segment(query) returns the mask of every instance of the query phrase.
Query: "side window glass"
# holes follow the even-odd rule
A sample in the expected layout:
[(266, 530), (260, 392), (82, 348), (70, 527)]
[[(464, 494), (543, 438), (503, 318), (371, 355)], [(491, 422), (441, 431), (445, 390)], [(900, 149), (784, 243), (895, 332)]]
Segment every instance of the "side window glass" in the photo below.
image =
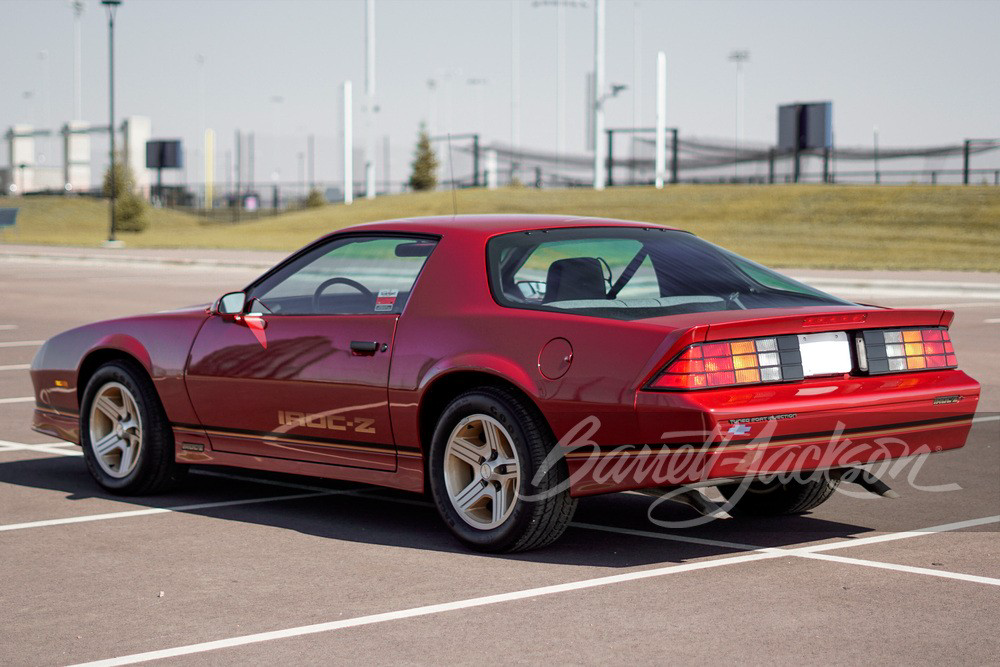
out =
[(392, 237), (348, 237), (319, 247), (269, 277), (254, 289), (251, 295), (275, 315), (392, 314), (401, 312), (423, 265), (435, 245), (435, 241), (418, 238)]

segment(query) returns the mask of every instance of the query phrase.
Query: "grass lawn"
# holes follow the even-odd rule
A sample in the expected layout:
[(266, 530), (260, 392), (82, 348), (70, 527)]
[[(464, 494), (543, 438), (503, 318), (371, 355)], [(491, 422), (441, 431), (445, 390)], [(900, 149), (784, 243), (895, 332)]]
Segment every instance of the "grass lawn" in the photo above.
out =
[[(914, 186), (892, 187), (799, 185), (745, 186), (680, 185), (658, 190), (647, 187), (626, 187), (597, 192), (588, 189), (538, 190), (523, 188), (496, 190), (464, 190), (457, 193), (459, 213), (554, 213), (632, 219), (681, 227), (762, 263), (774, 266), (845, 268), (921, 268), (1000, 271), (1000, 188), (987, 186)], [(150, 210), (150, 229), (140, 234), (120, 234), (128, 247), (190, 247), (292, 250), (331, 230), (362, 222), (401, 217), (452, 214), (452, 195), (449, 191), (391, 196), (288, 213), (237, 224), (202, 221), (196, 216), (170, 210)], [(5, 232), (7, 242), (96, 246), (107, 236), (107, 203), (83, 198), (31, 197), (18, 199), (0, 199), (0, 206), (20, 206), (17, 232)]]

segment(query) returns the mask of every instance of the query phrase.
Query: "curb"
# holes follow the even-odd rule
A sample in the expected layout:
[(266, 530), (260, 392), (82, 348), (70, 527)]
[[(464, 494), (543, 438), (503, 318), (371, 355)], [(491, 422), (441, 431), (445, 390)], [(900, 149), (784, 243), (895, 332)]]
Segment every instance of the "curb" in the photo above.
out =
[[(900, 280), (880, 278), (852, 278), (814, 277), (797, 275), (793, 272), (790, 276), (808, 285), (837, 294), (845, 294), (857, 297), (895, 297), (968, 298), (1000, 300), (1000, 275), (997, 283), (979, 282)], [(158, 267), (201, 270), (256, 270), (263, 271), (272, 267), (281, 259), (276, 255), (271, 259), (233, 259), (150, 256), (98, 254), (72, 254), (37, 252), (5, 252), (0, 248), (0, 262), (35, 264), (57, 263), (70, 266), (119, 266), (137, 268)]]
[(78, 255), (16, 252), (12, 253), (0, 252), (0, 262), (9, 261), (13, 263), (34, 263), (38, 264), (53, 263), (75, 266), (118, 266), (141, 267), (158, 266), (166, 268), (223, 269), (255, 269), (264, 270), (273, 267), (279, 260), (268, 261), (264, 260), (236, 260), (199, 258), (145, 257), (136, 256)]
[(793, 278), (816, 288), (835, 293), (858, 295), (870, 295), (904, 297), (974, 298), (1000, 300), (1000, 283), (905, 280), (815, 277), (792, 276)]

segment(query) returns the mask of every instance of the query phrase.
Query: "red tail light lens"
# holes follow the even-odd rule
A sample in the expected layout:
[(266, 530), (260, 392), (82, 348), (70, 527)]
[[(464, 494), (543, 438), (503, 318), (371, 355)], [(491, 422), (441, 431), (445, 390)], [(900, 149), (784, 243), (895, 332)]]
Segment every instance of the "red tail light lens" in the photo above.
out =
[(683, 390), (779, 381), (802, 378), (802, 371), (795, 336), (774, 337), (696, 344), (689, 347), (673, 361), (649, 384), (649, 388)]
[(926, 328), (922, 329), (904, 329), (864, 331), (860, 340), (863, 344), (859, 346), (859, 359), (862, 370), (867, 370), (871, 374), (891, 373), (930, 369), (956, 368), (957, 361), (948, 330), (944, 328)]

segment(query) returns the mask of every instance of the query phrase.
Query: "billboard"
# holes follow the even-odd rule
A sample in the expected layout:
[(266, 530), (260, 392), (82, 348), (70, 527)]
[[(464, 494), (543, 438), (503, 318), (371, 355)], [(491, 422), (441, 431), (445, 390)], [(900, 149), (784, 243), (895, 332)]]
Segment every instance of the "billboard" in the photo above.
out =
[(832, 102), (799, 103), (778, 106), (778, 150), (788, 152), (815, 149), (825, 149), (832, 148)]
[(180, 140), (151, 140), (146, 142), (146, 168), (151, 169), (178, 169), (183, 167), (183, 156), (181, 142)]

